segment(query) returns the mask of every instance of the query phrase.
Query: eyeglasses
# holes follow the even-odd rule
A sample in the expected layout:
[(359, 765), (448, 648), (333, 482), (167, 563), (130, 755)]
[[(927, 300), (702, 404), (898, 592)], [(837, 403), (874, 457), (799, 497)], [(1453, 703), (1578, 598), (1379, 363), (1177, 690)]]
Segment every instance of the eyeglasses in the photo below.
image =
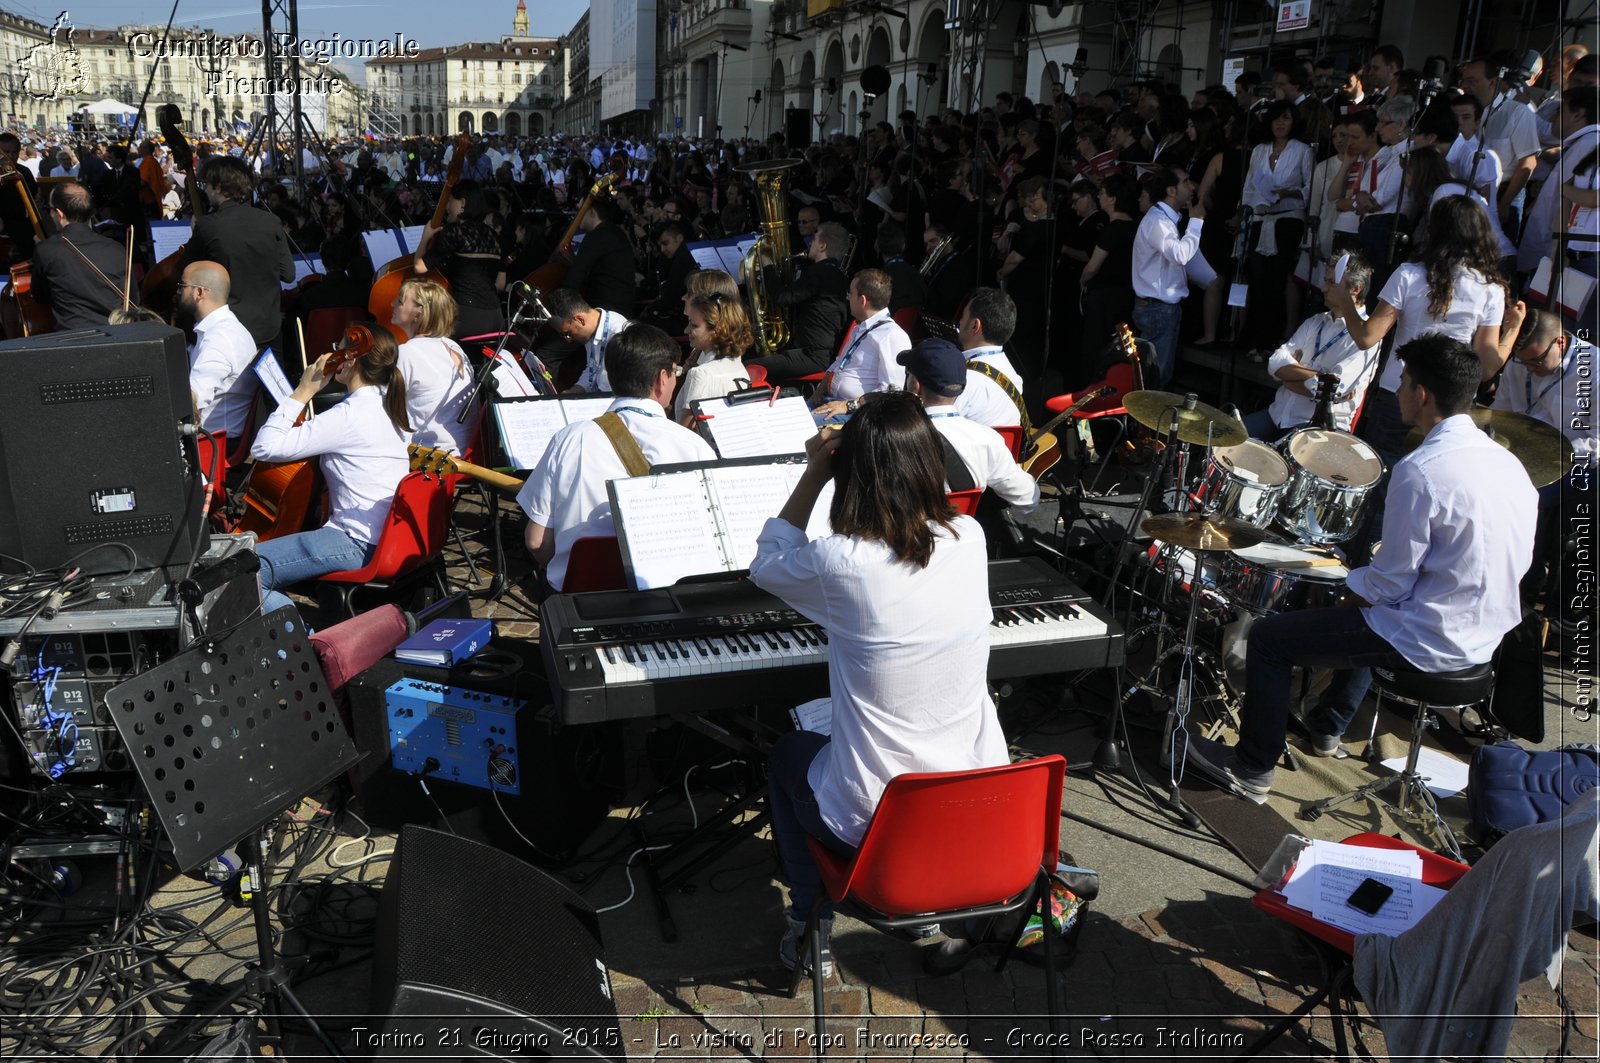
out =
[(199, 290), (209, 290), (209, 287), (185, 282), (180, 282), (175, 287), (179, 289), (188, 288), (193, 288)]

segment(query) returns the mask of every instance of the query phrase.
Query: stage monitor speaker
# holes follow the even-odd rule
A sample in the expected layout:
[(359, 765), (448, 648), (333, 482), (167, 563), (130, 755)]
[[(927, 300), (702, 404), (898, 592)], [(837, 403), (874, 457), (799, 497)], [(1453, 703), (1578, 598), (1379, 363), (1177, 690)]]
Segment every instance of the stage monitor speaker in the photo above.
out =
[(373, 1023), (366, 1035), (382, 1058), (594, 1058), (621, 1061), (625, 1055), (603, 951), (598, 919), (588, 902), (549, 875), (497, 849), (431, 829), (409, 825), (402, 830), (380, 898), (372, 984)]
[[(57, 568), (70, 560), (88, 576), (188, 562), (200, 530), (201, 493), (194, 440), (183, 436), (179, 426), (195, 422), (183, 333), (163, 324), (142, 323), (28, 337), (0, 343), (0, 379), (6, 383), (7, 413), (0, 421), (0, 552), (40, 571)], [(0, 557), (0, 568), (15, 563)]]
[(813, 121), (811, 111), (807, 108), (788, 108), (785, 112), (785, 135), (786, 147), (791, 151), (811, 146), (813, 138)]

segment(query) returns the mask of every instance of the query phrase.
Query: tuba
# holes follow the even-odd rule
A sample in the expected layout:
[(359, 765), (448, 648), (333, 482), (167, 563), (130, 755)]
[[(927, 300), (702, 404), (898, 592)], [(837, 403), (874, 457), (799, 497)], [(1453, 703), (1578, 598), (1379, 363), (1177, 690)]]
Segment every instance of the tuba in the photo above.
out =
[(738, 167), (736, 171), (748, 175), (754, 180), (761, 221), (757, 240), (740, 263), (740, 281), (746, 286), (751, 304), (751, 320), (758, 347), (762, 355), (771, 355), (788, 347), (791, 334), (768, 289), (762, 260), (770, 259), (778, 274), (787, 280), (793, 274), (784, 188), (787, 171), (801, 164), (802, 160), (789, 159), (754, 163)]

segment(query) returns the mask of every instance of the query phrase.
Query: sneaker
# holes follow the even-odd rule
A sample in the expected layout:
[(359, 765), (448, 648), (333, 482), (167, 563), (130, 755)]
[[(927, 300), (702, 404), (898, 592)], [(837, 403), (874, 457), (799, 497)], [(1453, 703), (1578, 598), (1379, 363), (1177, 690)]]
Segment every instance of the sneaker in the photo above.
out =
[(1308, 733), (1307, 740), (1308, 750), (1317, 757), (1343, 759), (1348, 757), (1348, 751), (1343, 747), (1341, 735), (1322, 734), (1313, 731)]
[(1238, 764), (1236, 751), (1222, 743), (1191, 734), (1187, 744), (1187, 764), (1223, 788), (1257, 804), (1265, 804), (1274, 776), (1274, 769), (1270, 767), (1261, 771), (1253, 771), (1243, 768)]
[[(796, 918), (790, 911), (785, 910), (786, 931), (779, 948), (779, 959), (786, 970), (794, 971), (802, 941), (806, 936), (807, 923), (805, 919)], [(829, 917), (819, 920), (821, 939), (821, 978), (825, 980), (833, 974), (833, 964), (831, 954), (831, 933), (834, 919)], [(806, 974), (812, 974), (814, 969), (809, 956), (803, 966)]]

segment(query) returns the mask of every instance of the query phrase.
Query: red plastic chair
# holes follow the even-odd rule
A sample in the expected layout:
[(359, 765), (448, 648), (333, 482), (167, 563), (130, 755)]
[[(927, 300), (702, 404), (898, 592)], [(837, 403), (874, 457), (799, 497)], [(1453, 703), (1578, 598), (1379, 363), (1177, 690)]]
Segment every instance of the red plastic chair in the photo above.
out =
[(972, 517), (977, 515), (980, 500), (983, 494), (983, 489), (979, 488), (949, 492), (946, 497), (955, 507), (959, 513)]
[(339, 598), (341, 619), (353, 615), (352, 599), (356, 591), (363, 588), (388, 591), (431, 575), (441, 595), (448, 595), (449, 590), (441, 557), (442, 548), (447, 540), (452, 494), (449, 478), (436, 478), (421, 472), (411, 472), (401, 480), (383, 527), (371, 562), (359, 569), (329, 573), (319, 578), (319, 583), (335, 590)]
[(992, 426), (1005, 442), (1014, 460), (1020, 461), (1023, 441), (1023, 430), (1021, 425), (1003, 425), (999, 426)]
[(919, 325), (921, 314), (921, 305), (913, 305), (903, 307), (891, 313), (891, 319), (910, 335)]
[[(1117, 430), (1111, 445), (1100, 453), (1110, 455), (1128, 433), (1127, 412), (1122, 399), (1136, 388), (1135, 368), (1131, 363), (1115, 363), (1108, 368), (1104, 379), (1077, 392), (1070, 392), (1047, 399), (1045, 404), (1050, 413), (1059, 413), (1074, 405), (1080, 395), (1108, 386), (1114, 389), (1111, 393), (1087, 404), (1073, 415), (1073, 420), (1093, 422), (1104, 418), (1116, 418)], [(1091, 489), (1098, 485), (1100, 475), (1110, 462), (1102, 460)], [(1058, 426), (1055, 434), (1061, 438), (1065, 433)]]
[[(1308, 911), (1289, 905), (1279, 891), (1280, 884), (1255, 892), (1251, 902), (1260, 910), (1293, 926), (1311, 938), (1322, 953), (1327, 978), (1321, 987), (1241, 1053), (1240, 1058), (1253, 1056), (1273, 1043), (1325, 1000), (1329, 1003), (1338, 1059), (1350, 1059), (1345, 1029), (1345, 1015), (1341, 1008), (1341, 997), (1353, 974), (1354, 934), (1318, 920)], [(1346, 838), (1343, 844), (1372, 848), (1416, 851), (1421, 857), (1422, 882), (1448, 890), (1470, 870), (1468, 866), (1417, 846), (1383, 834), (1365, 832)]]
[(768, 376), (765, 367), (748, 363), (745, 367), (746, 376), (751, 386), (754, 387), (766, 385), (768, 381)]
[[(1007, 765), (956, 772), (904, 774), (889, 781), (855, 856), (843, 857), (810, 838), (807, 842), (829, 898), (851, 916), (882, 930), (1032, 911), (1040, 897), (1048, 897), (1050, 878), (1058, 862), (1059, 829), (1066, 760), (1058, 754)], [(1052, 937), (1049, 931), (1043, 935), (1047, 1006), (1053, 1035), (1059, 1004)], [(816, 907), (809, 915), (803, 955), (797, 958), (789, 996), (796, 996), (807, 955), (817, 955), (821, 946)], [(823, 981), (813, 977), (816, 1045), (825, 1046)], [(936, 838), (941, 856), (938, 873), (929, 873), (929, 841)], [(1009, 946), (1001, 955), (996, 970), (1004, 969), (1012, 950)]]
[(568, 594), (595, 591), (628, 589), (618, 538), (611, 536), (589, 536), (575, 540), (570, 550), (561, 593)]

